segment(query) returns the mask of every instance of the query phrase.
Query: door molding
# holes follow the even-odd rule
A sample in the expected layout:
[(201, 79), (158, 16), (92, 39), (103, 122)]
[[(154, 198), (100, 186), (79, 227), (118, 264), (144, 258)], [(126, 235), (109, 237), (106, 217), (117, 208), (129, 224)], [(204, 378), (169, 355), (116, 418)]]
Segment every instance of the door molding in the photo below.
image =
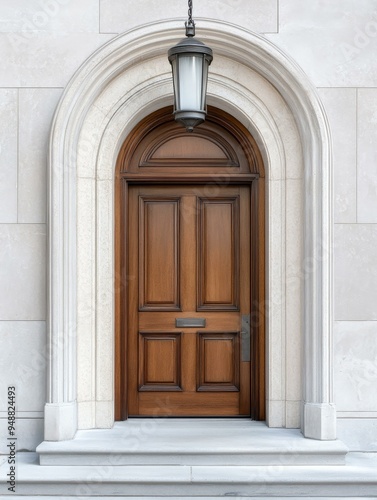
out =
[[(333, 319), (332, 246), (333, 229), (331, 143), (327, 119), (315, 88), (295, 62), (267, 39), (236, 26), (214, 20), (201, 20), (201, 37), (213, 48), (216, 55), (216, 72), (211, 72), (208, 87), (208, 102), (230, 113), (251, 131), (261, 151), (266, 170), (267, 284), (268, 329), (267, 336), (267, 424), (276, 427), (302, 427), (305, 436), (317, 439), (336, 439), (336, 414), (333, 399), (332, 330)], [(77, 429), (111, 427), (114, 421), (113, 354), (114, 331), (113, 250), (113, 216), (114, 166), (124, 139), (142, 118), (173, 101), (170, 71), (166, 58), (167, 49), (180, 38), (181, 24), (173, 20), (149, 24), (120, 35), (95, 52), (79, 69), (65, 90), (52, 123), (49, 158), (49, 226), (48, 361), (45, 415), (45, 440), (71, 439)], [(294, 378), (286, 368), (287, 364), (294, 371)]]
[[(250, 186), (251, 202), (251, 274), (250, 278), (251, 294), (251, 304), (265, 304), (265, 256), (264, 169), (262, 157), (256, 142), (244, 126), (227, 113), (216, 108), (209, 106), (206, 122), (189, 135), (188, 139), (194, 141), (190, 157), (175, 157), (169, 162), (170, 142), (178, 147), (181, 136), (187, 138), (186, 130), (174, 121), (171, 107), (165, 107), (153, 113), (140, 122), (129, 135), (121, 148), (116, 165), (115, 210), (115, 394), (115, 420), (125, 419), (129, 414), (126, 406), (127, 394), (126, 364), (127, 354), (127, 319), (126, 304), (128, 304), (127, 291), (127, 251), (128, 243), (124, 237), (127, 233), (127, 211), (129, 186), (134, 184), (141, 185), (174, 184), (181, 185), (189, 183), (216, 186), (225, 186), (233, 184)], [(253, 323), (251, 371), (251, 417), (256, 420), (265, 420), (265, 311), (256, 307), (253, 316)], [(213, 147), (211, 151), (212, 158), (201, 158), (200, 148), (203, 141), (207, 149)]]

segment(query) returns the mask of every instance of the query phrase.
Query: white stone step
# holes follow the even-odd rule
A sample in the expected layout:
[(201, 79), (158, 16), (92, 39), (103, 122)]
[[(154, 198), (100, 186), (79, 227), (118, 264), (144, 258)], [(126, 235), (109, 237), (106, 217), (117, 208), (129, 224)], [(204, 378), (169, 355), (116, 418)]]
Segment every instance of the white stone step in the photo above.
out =
[(78, 498), (99, 498), (107, 499), (119, 497), (128, 499), (173, 498), (182, 500), (192, 498), (199, 499), (228, 497), (260, 499), (275, 498), (307, 498), (316, 497), (329, 499), (334, 497), (349, 498), (376, 498), (377, 488), (377, 454), (353, 453), (348, 454), (345, 466), (176, 466), (167, 465), (153, 466), (39, 466), (37, 454), (27, 453), (17, 455), (17, 478), (15, 495), (7, 492), (6, 481), (7, 465), (5, 461), (0, 468), (0, 498), (5, 498), (9, 493), (12, 498), (57, 497), (61, 499)]
[(348, 450), (341, 441), (321, 441), (305, 439), (298, 429), (270, 429), (262, 422), (255, 422), (245, 419), (130, 419), (124, 422), (117, 422), (112, 429), (79, 431), (74, 440), (61, 442), (44, 442), (37, 448), (41, 465), (114, 465), (118, 466), (137, 465), (212, 465), (227, 466), (242, 465), (246, 466), (255, 465), (343, 465)]

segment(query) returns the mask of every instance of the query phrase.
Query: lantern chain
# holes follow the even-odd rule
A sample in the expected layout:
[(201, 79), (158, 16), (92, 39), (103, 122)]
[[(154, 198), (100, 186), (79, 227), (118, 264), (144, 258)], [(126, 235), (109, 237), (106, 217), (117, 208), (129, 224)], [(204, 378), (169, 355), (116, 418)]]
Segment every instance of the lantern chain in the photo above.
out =
[(192, 0), (188, 0), (188, 24), (191, 25), (193, 24), (192, 13)]
[(195, 24), (192, 17), (192, 12), (193, 4), (192, 0), (188, 0), (188, 21), (185, 23), (186, 27), (186, 36), (191, 37), (195, 36)]

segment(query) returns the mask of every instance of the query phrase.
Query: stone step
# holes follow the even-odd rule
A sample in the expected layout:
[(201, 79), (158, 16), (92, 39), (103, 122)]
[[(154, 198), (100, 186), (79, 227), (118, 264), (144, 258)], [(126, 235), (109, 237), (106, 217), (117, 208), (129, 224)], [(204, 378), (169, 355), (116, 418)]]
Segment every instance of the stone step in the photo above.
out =
[[(176, 495), (172, 497), (163, 496), (158, 498), (172, 498), (182, 500), (224, 500), (224, 496), (181, 496), (177, 497)], [(238, 498), (241, 500), (246, 500), (251, 497), (254, 500), (272, 500), (281, 499), (281, 497), (263, 496), (252, 497), (248, 496), (234, 496), (230, 498)], [(43, 500), (56, 500), (57, 496), (58, 496), (58, 500), (71, 500), (76, 497), (70, 496), (65, 496), (58, 495), (54, 496), (49, 495), (47, 496), (43, 496)], [(122, 498), (127, 498), (127, 500), (156, 500), (156, 496), (130, 496), (124, 497)], [(369, 497), (341, 496), (342, 500), (375, 500), (376, 497)], [(327, 496), (315, 496), (305, 497), (305, 500), (327, 500), (330, 498)], [(25, 496), (12, 495), (12, 500), (25, 500)], [(84, 496), (85, 500), (98, 500), (99, 496)], [(113, 496), (100, 496), (101, 500), (111, 500), (117, 497)], [(33, 496), (28, 495), (27, 500), (40, 499), (40, 495)], [(285, 496), (284, 500), (301, 498), (296, 496)]]
[(308, 498), (312, 497), (327, 498), (376, 498), (377, 486), (377, 454), (353, 453), (348, 454), (345, 466), (256, 466), (182, 466), (175, 465), (135, 466), (40, 466), (36, 453), (26, 453), (17, 455), (17, 467), (16, 494), (8, 493), (6, 482), (7, 462), (3, 463), (0, 469), (0, 498), (6, 498), (8, 494), (13, 498), (59, 497), (59, 500), (73, 498), (99, 498), (108, 499), (117, 497), (131, 499), (165, 498), (186, 499), (192, 498), (198, 499), (227, 497), (256, 499), (263, 498)]
[(124, 422), (117, 422), (112, 429), (79, 431), (73, 440), (60, 442), (44, 442), (37, 448), (40, 458), (40, 464), (45, 466), (62, 465), (112, 465), (116, 466), (139, 465), (199, 465), (234, 466), (275, 465), (279, 466), (300, 465), (343, 465), (348, 450), (341, 441), (321, 441), (305, 439), (298, 429), (270, 429), (262, 422), (255, 422), (244, 419), (130, 419)]

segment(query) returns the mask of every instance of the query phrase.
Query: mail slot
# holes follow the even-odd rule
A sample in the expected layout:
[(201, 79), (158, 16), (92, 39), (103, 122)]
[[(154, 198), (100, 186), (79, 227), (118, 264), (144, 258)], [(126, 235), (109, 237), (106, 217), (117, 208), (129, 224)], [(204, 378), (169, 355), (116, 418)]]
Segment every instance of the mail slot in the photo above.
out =
[(206, 319), (204, 318), (176, 318), (175, 322), (175, 326), (178, 328), (205, 328), (206, 324)]

